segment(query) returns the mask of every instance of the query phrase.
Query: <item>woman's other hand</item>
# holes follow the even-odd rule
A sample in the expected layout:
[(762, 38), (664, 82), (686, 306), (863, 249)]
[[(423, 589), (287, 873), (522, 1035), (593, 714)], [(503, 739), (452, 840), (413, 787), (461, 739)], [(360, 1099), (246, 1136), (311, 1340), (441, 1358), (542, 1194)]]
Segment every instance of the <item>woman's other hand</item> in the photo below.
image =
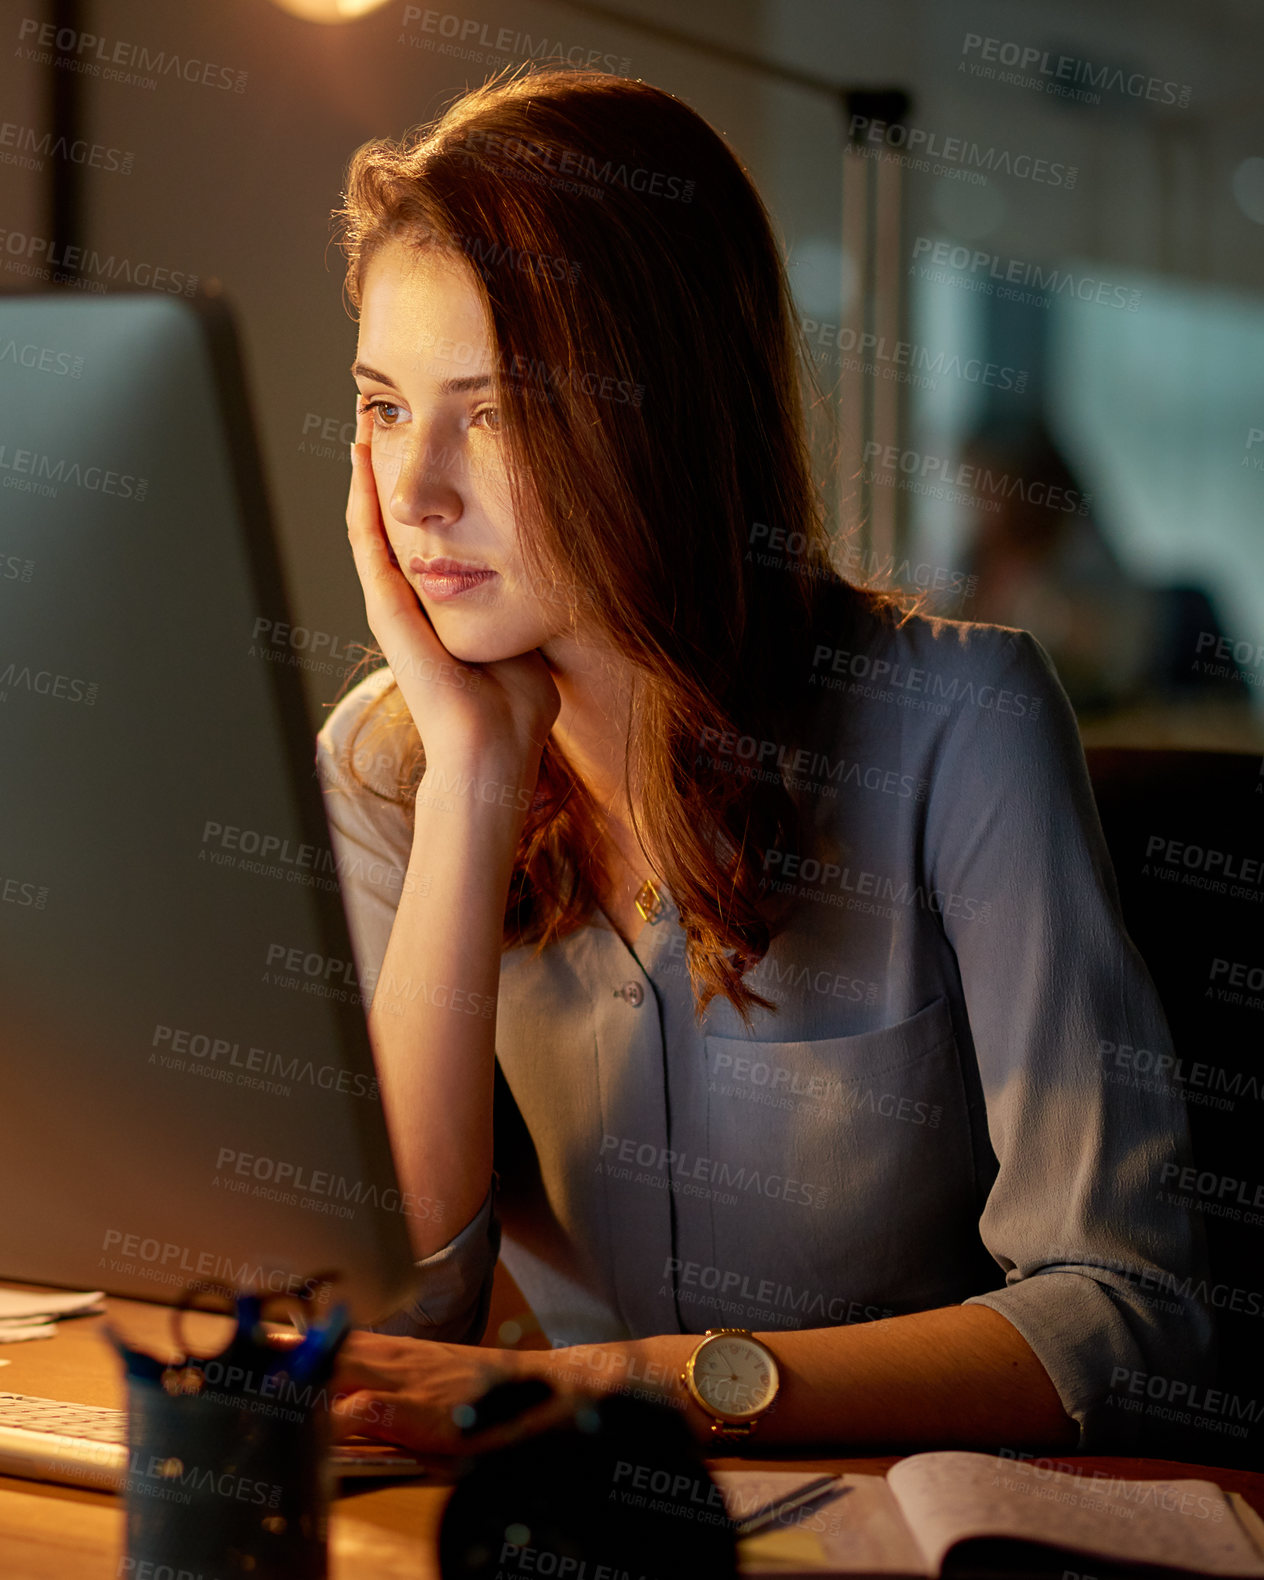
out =
[(569, 1416), (574, 1398), (562, 1392), (507, 1421), (470, 1437), (462, 1434), (459, 1414), (497, 1382), (525, 1375), (517, 1352), (396, 1337), (358, 1330), (349, 1335), (340, 1352), (331, 1387), (335, 1438), (366, 1435), (430, 1454), (458, 1454), (495, 1448)]

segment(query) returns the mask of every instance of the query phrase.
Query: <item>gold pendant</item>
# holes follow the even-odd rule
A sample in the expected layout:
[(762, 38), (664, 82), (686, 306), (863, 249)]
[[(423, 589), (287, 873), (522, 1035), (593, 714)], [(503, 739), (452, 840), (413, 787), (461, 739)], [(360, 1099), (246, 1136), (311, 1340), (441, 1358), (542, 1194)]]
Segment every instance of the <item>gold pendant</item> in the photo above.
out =
[(653, 882), (647, 878), (635, 898), (635, 907), (643, 921), (654, 924), (661, 920), (666, 910), (665, 904)]

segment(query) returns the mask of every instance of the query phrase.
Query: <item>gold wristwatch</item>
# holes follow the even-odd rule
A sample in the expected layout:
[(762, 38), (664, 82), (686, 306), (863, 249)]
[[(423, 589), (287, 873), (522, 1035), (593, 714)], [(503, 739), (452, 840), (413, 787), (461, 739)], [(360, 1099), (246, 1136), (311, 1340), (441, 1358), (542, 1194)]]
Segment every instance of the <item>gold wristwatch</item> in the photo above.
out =
[(709, 1329), (688, 1360), (680, 1378), (690, 1398), (712, 1419), (711, 1432), (716, 1436), (739, 1441), (750, 1437), (761, 1417), (772, 1407), (781, 1385), (776, 1359), (768, 1347), (746, 1330), (733, 1328)]

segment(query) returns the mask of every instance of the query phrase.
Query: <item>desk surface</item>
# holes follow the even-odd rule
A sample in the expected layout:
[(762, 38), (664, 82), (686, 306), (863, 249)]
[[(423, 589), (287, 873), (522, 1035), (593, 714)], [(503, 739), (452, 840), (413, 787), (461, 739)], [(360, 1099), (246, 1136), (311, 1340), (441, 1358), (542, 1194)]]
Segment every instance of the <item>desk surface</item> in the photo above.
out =
[[(116, 1495), (0, 1476), (0, 1574), (8, 1580), (114, 1580), (123, 1536), (123, 1503)], [(171, 1309), (111, 1298), (108, 1315), (63, 1320), (54, 1339), (0, 1345), (0, 1390), (120, 1408), (125, 1404), (121, 1367), (102, 1330), (110, 1318), (134, 1342), (165, 1348), (170, 1331)], [(399, 1482), (352, 1490), (336, 1499), (330, 1520), (331, 1580), (438, 1580), (436, 1533), (447, 1489)], [(1240, 1492), (1264, 1517), (1264, 1474), (1155, 1460), (1059, 1455), (1062, 1462), (1138, 1480), (1194, 1476)], [(761, 1459), (747, 1456), (709, 1461), (713, 1468), (797, 1468), (883, 1475), (898, 1455), (841, 1458), (795, 1456)]]

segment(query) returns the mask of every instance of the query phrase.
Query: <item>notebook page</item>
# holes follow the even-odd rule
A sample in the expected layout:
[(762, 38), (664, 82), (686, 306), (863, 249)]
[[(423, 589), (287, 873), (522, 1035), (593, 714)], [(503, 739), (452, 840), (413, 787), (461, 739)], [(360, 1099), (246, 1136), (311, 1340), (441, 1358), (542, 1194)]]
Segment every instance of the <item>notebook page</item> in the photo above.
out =
[[(864, 1576), (876, 1580), (924, 1580), (930, 1572), (884, 1480), (878, 1475), (839, 1475), (836, 1487), (823, 1500), (786, 1514), (782, 1521), (739, 1542), (739, 1570), (742, 1580), (806, 1580), (818, 1576)], [(738, 1520), (816, 1478), (816, 1472), (715, 1471), (711, 1475), (723, 1494), (726, 1510)]]
[(968, 1537), (991, 1537), (1038, 1542), (1118, 1563), (1149, 1564), (1219, 1576), (1264, 1580), (1264, 1558), (1233, 1513), (1223, 1492), (1212, 1482), (1191, 1480), (1136, 1481), (1052, 1471), (1033, 1464), (959, 1451), (915, 1455), (888, 1471), (888, 1483), (936, 1571), (949, 1547)]

